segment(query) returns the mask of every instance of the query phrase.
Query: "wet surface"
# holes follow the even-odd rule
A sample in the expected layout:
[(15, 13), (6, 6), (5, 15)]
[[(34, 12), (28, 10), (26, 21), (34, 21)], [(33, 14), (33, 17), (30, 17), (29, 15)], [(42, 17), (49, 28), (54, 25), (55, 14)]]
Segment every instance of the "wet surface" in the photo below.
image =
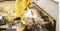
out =
[[(36, 4), (33, 4), (29, 6), (30, 9), (32, 8), (32, 9), (35, 9), (37, 11), (36, 13), (38, 14), (37, 19), (36, 18), (34, 19), (34, 18), (27, 18), (25, 16), (26, 22), (28, 22), (28, 23), (26, 23), (26, 25), (24, 25), (21, 22), (19, 17), (17, 18), (16, 17), (13, 17), (14, 15), (13, 16), (9, 16), (12, 15), (12, 13), (10, 15), (7, 16), (7, 15), (5, 19), (6, 19), (6, 21), (9, 21), (7, 22), (8, 26), (10, 28), (4, 29), (5, 31), (8, 30), (8, 31), (13, 31), (14, 30), (14, 31), (55, 31), (56, 21), (54, 19), (44, 12), (42, 9), (38, 7)], [(10, 2), (10, 3), (8, 3), (10, 6), (13, 6), (11, 11), (13, 11), (14, 10), (14, 7), (15, 5), (14, 4), (15, 4), (15, 2)], [(6, 9), (6, 12), (8, 12), (8, 10), (10, 10), (11, 8), (10, 9), (6, 9), (6, 8), (4, 10)], [(12, 29), (13, 26), (17, 27), (15, 29)], [(10, 4), (12, 3), (13, 5)], [(2, 28), (1, 30), (3, 30)], [(2, 4), (1, 4), (0, 7)], [(7, 3), (7, 2), (5, 4)], [(12, 21), (10, 22), (10, 21)], [(28, 21), (27, 20), (28, 20)], [(8, 22), (9, 22), (9, 23)]]

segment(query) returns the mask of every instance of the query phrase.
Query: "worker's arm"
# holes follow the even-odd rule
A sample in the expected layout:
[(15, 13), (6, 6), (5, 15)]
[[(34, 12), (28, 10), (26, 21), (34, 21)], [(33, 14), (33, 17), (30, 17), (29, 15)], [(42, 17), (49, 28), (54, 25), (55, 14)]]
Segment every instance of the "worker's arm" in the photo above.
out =
[(22, 23), (25, 24), (25, 22), (23, 18), (24, 12), (25, 10), (31, 2), (31, 0), (16, 0), (16, 16), (21, 18)]

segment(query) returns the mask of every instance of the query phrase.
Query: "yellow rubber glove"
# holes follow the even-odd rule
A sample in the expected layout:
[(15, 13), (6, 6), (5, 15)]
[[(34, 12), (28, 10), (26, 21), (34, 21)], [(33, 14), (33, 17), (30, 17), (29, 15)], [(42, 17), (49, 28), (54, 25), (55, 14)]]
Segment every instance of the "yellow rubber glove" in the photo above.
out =
[(31, 0), (16, 0), (16, 16), (21, 18), (22, 23), (25, 24), (24, 18), (23, 17), (25, 9), (29, 6), (30, 3), (31, 5)]

